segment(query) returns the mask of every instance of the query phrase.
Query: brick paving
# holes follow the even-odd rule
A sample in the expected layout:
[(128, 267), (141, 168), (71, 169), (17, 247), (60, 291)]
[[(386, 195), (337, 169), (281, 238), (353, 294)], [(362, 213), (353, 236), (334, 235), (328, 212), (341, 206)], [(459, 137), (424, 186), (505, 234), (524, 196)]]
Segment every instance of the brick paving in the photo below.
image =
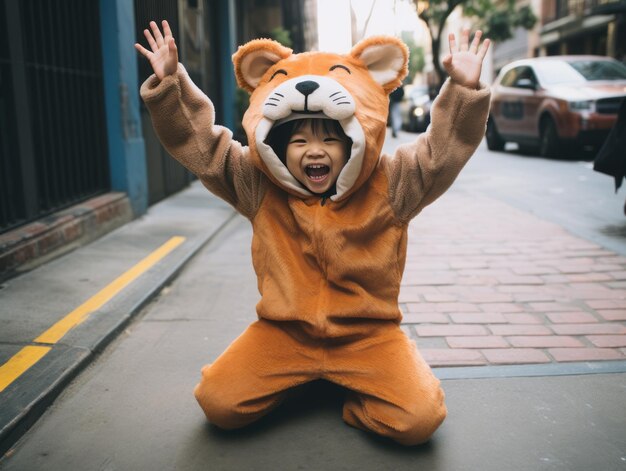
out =
[(448, 192), (411, 223), (407, 259), (400, 297), (401, 307), (404, 313), (403, 328), (417, 343), (424, 358), (433, 366), (493, 365), (616, 360), (626, 360), (626, 258), (593, 243), (570, 234), (562, 228), (497, 200), (456, 190)]

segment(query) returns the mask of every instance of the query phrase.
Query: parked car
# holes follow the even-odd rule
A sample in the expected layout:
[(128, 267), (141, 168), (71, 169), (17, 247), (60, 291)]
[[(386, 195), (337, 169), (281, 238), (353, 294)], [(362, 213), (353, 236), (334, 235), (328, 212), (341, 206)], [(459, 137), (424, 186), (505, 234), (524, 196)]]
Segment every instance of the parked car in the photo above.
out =
[(487, 147), (491, 150), (502, 150), (506, 142), (517, 142), (520, 146), (536, 150), (543, 157), (553, 157), (567, 149), (589, 145), (600, 146), (617, 120), (617, 112), (622, 99), (626, 96), (626, 65), (611, 58), (599, 56), (550, 56), (516, 61), (504, 67), (498, 75), (492, 88), (491, 109), (486, 132)]
[(402, 105), (403, 123), (404, 129), (411, 132), (424, 132), (430, 123), (430, 110), (432, 102), (429, 94), (429, 90), (427, 86), (416, 85), (409, 89), (405, 94), (405, 99)]

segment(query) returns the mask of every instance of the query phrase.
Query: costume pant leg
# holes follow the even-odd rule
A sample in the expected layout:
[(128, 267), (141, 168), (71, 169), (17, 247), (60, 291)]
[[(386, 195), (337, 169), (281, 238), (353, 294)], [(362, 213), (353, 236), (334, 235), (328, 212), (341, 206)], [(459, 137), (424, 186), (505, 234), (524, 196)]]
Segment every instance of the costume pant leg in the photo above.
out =
[(195, 389), (194, 393), (208, 420), (221, 428), (230, 429), (244, 426), (260, 418), (280, 403), (290, 388), (318, 378), (320, 361), (322, 354), (320, 349), (295, 338), (283, 328), (272, 322), (261, 320), (250, 325), (246, 331), (232, 343), (216, 361), (202, 369), (202, 379)]
[(325, 378), (352, 390), (344, 405), (343, 419), (350, 425), (389, 437), (402, 444), (413, 445), (427, 441), (443, 421), (447, 412), (444, 403), (444, 394), (439, 381), (422, 358), (417, 349), (397, 325), (393, 324), (378, 329), (370, 336), (332, 349), (327, 352), (325, 367)]

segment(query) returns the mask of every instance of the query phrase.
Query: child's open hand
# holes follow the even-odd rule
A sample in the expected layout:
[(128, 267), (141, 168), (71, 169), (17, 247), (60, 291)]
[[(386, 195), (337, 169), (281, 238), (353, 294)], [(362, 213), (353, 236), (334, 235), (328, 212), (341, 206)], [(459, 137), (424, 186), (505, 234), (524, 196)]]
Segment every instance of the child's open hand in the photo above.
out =
[(482, 65), (483, 60), (490, 46), (490, 39), (485, 39), (479, 49), (480, 40), (482, 33), (479, 29), (476, 33), (470, 47), (469, 42), (469, 30), (465, 29), (461, 35), (461, 42), (457, 50), (455, 37), (453, 33), (449, 34), (449, 42), (450, 54), (446, 55), (442, 62), (451, 79), (460, 84), (472, 88), (478, 88)]
[(155, 74), (159, 80), (175, 73), (177, 69), (178, 59), (177, 48), (171, 30), (167, 21), (163, 20), (162, 22), (164, 37), (161, 33), (157, 25), (154, 21), (149, 22), (152, 33), (147, 29), (144, 30), (144, 34), (153, 52), (151, 52), (136, 42), (135, 48), (144, 56), (149, 60)]

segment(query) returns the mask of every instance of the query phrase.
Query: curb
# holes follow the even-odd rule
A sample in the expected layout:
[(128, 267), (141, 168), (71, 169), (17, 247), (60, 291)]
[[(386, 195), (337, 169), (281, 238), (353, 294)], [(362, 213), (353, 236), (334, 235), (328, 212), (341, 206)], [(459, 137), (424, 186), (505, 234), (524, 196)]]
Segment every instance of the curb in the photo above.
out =
[(28, 271), (79, 246), (84, 245), (113, 230), (131, 221), (133, 216), (129, 198), (125, 193), (111, 192), (90, 199), (0, 235), (0, 282), (23, 272)]
[(175, 249), (176, 257), (169, 257), (160, 262), (127, 288), (127, 292), (112, 300), (101, 309), (95, 312), (79, 328), (69, 332), (67, 341), (73, 337), (79, 340), (72, 346), (62, 343), (55, 344), (50, 352), (21, 376), (3, 392), (2, 409), (0, 413), (0, 455), (4, 455), (28, 430), (37, 421), (71, 381), (91, 363), (124, 329), (137, 314), (170, 282), (178, 275), (181, 270), (198, 252), (224, 229), (236, 216), (234, 210), (215, 230), (198, 236), (183, 243), (179, 248)]

